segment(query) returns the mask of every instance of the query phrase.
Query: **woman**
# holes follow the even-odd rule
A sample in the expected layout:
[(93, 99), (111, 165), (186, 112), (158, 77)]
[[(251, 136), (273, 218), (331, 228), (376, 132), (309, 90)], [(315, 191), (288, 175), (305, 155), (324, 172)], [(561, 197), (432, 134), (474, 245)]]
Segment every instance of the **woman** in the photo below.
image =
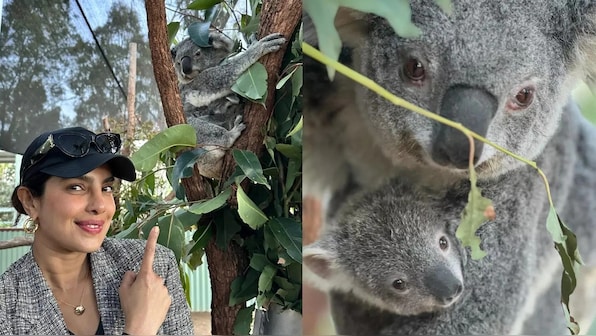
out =
[(0, 278), (0, 334), (133, 334), (146, 335), (159, 333), (193, 335), (190, 313), (181, 284), (176, 260), (171, 250), (156, 244), (159, 228), (153, 228), (146, 243), (142, 240), (105, 238), (116, 208), (112, 192), (116, 177), (133, 182), (136, 178), (134, 166), (128, 158), (117, 154), (121, 144), (119, 136), (113, 133), (96, 134), (83, 128), (75, 127), (48, 132), (38, 136), (29, 146), (22, 157), (21, 179), (12, 196), (12, 203), (18, 212), (30, 216), (24, 228), (35, 235), (31, 251), (11, 265)]

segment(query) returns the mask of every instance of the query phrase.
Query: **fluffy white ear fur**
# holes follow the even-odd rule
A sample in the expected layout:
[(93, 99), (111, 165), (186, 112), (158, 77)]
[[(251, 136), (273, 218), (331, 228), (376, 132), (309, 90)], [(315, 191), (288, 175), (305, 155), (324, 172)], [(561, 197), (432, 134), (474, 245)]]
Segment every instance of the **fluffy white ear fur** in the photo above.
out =
[(303, 269), (303, 277), (311, 285), (324, 291), (328, 291), (332, 289), (332, 279), (338, 275), (339, 271), (338, 266), (336, 263), (336, 257), (333, 252), (318, 246), (314, 246), (305, 246), (303, 250), (303, 262), (305, 267)]

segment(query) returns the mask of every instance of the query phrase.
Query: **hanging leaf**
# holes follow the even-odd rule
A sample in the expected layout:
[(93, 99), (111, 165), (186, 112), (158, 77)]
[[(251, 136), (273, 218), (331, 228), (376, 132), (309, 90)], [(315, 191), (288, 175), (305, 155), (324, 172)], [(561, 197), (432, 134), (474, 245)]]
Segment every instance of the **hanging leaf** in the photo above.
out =
[(208, 21), (203, 22), (195, 22), (189, 25), (187, 29), (190, 38), (197, 46), (202, 47), (212, 47), (212, 43), (210, 40), (209, 35), (210, 31), (209, 31), (211, 23)]
[(130, 157), (136, 169), (142, 172), (149, 172), (155, 167), (162, 152), (174, 147), (192, 147), (196, 146), (196, 133), (193, 127), (187, 124), (179, 124), (170, 127), (157, 134), (156, 136), (149, 140), (134, 153)]
[(196, 10), (205, 10), (211, 8), (217, 4), (218, 4), (224, 1), (222, 0), (196, 0), (192, 2), (187, 6), (187, 9)]
[(255, 297), (258, 290), (258, 282), (260, 274), (261, 273), (251, 268), (247, 269), (246, 276), (239, 276), (232, 281), (229, 303), (230, 306), (236, 305), (236, 304), (247, 301)]
[(188, 210), (189, 211), (196, 214), (205, 214), (211, 212), (220, 208), (225, 205), (231, 194), (231, 188), (228, 188), (223, 191), (217, 196), (213, 198), (203, 202), (190, 206)]
[(554, 207), (551, 206), (547, 219), (546, 227), (555, 244), (555, 248), (560, 256), (563, 266), (561, 285), (561, 302), (564, 312), (568, 329), (576, 336), (579, 332), (579, 325), (571, 315), (569, 308), (569, 300), (570, 296), (575, 290), (577, 283), (576, 275), (578, 274), (579, 268), (583, 263), (582, 259), (577, 248), (577, 240), (576, 236), (561, 220)]
[(167, 28), (168, 40), (169, 44), (172, 44), (174, 42), (176, 34), (177, 34), (180, 26), (180, 22), (171, 22), (167, 24)]
[(253, 319), (252, 315), (255, 308), (255, 303), (250, 306), (246, 307), (240, 309), (237, 314), (236, 319), (234, 323), (233, 329), (234, 335), (250, 335), (250, 329)]
[(182, 153), (176, 160), (174, 167), (172, 171), (172, 176), (170, 182), (174, 191), (178, 196), (181, 185), (180, 178), (186, 178), (191, 177), (193, 173), (193, 168), (198, 159), (206, 153), (206, 150), (202, 148), (195, 148), (195, 149)]
[(298, 67), (294, 67), (291, 72), (280, 79), (276, 85), (276, 89), (279, 89), (284, 86), (284, 85), (294, 74), (298, 69), (301, 69)]
[(266, 222), (268, 218), (245, 193), (242, 187), (238, 185), (237, 193), (238, 207), (238, 212), (242, 220), (247, 224), (254, 230), (255, 230), (262, 226)]
[(293, 129), (288, 133), (287, 137), (290, 137), (298, 132), (302, 130), (303, 124), (303, 117), (301, 116), (299, 121)]
[(298, 263), (302, 263), (302, 228), (301, 224), (289, 218), (272, 218), (267, 224), (267, 226), (271, 231), (278, 242), (286, 251), (290, 257)]
[(257, 156), (253, 152), (245, 150), (233, 149), (232, 153), (235, 160), (238, 165), (242, 170), (246, 176), (253, 181), (260, 184), (265, 185), (268, 189), (272, 189), (271, 188), (264, 175), (261, 165)]
[[(463, 247), (469, 246), (471, 249), (471, 256), (473, 260), (478, 260), (484, 257), (487, 253), (480, 248), (480, 239), (476, 234), (477, 229), (488, 220), (494, 220), (495, 214), (494, 208), (491, 200), (482, 196), (481, 191), (477, 186), (477, 178), (472, 159), (469, 163), (469, 169), (471, 188), (468, 197), (468, 202), (462, 213), (462, 219), (456, 231), (456, 236), (461, 242)], [(473, 141), (469, 150), (473, 153)]]
[(213, 233), (211, 222), (210, 224), (198, 228), (193, 235), (194, 245), (190, 249), (188, 254), (192, 254), (201, 249), (205, 248), (207, 244), (212, 236), (212, 231)]
[(277, 144), (275, 147), (278, 151), (288, 158), (298, 160), (300, 161), (302, 158), (302, 148), (298, 146), (294, 145), (286, 144)]
[(451, 15), (453, 12), (453, 5), (451, 1), (452, 0), (435, 0), (435, 1), (437, 4), (446, 14)]
[(233, 236), (241, 230), (241, 226), (236, 220), (233, 214), (229, 211), (223, 211), (222, 214), (215, 217), (216, 245), (222, 250), (226, 250), (229, 243)]
[(265, 68), (260, 62), (256, 62), (240, 76), (231, 89), (235, 92), (244, 97), (254, 101), (262, 100), (267, 90), (267, 73)]
[[(174, 253), (178, 261), (182, 259), (185, 242), (184, 229), (182, 224), (177, 217), (169, 214), (159, 218), (158, 223), (160, 230), (157, 242), (162, 245), (171, 249)], [(148, 228), (143, 230), (144, 238), (147, 239), (150, 230)]]

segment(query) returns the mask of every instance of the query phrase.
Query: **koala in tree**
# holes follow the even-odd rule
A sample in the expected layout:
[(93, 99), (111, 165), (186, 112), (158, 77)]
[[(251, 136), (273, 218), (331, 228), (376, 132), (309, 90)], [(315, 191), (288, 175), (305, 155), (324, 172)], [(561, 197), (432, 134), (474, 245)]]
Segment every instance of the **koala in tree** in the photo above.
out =
[(171, 50), (187, 123), (195, 128), (197, 135), (197, 144), (207, 151), (198, 162), (200, 174), (212, 178), (220, 178), (222, 159), (227, 149), (231, 147), (246, 127), (242, 122), (243, 100), (230, 89), (242, 73), (266, 54), (279, 50), (285, 42), (285, 38), (280, 34), (271, 34), (253, 43), (243, 52), (229, 57), (233, 50), (234, 43), (230, 38), (217, 31), (212, 31), (208, 34), (211, 47), (200, 47), (189, 38), (180, 42)]
[(371, 306), (397, 315), (413, 315), (445, 309), (457, 301), (464, 288), (463, 267), (465, 254), (455, 238), (454, 229), (459, 221), (461, 209), (445, 203), (434, 195), (425, 194), (400, 181), (396, 180), (376, 190), (356, 193), (343, 202), (327, 229), (317, 241), (303, 248), (304, 264), (311, 275), (310, 280), (317, 286), (326, 291), (333, 290), (349, 293)]
[[(399, 37), (384, 18), (341, 8), (335, 23), (345, 46), (339, 60), (363, 73), (395, 94), (419, 106), (460, 123), (493, 142), (536, 163), (547, 175), (557, 213), (576, 232), (582, 257), (590, 266), (596, 263), (593, 215), (596, 198), (596, 129), (582, 117), (571, 97), (571, 90), (578, 79), (593, 79), (596, 71), (596, 2), (573, 0), (541, 2), (453, 0), (453, 14), (447, 15), (433, 1), (411, 0), (412, 21), (422, 31), (418, 38)], [(510, 334), (534, 331), (546, 334), (566, 332), (560, 305), (553, 298), (560, 294), (561, 264), (544, 224), (550, 209), (542, 181), (534, 170), (490, 146), (475, 141), (474, 165), (484, 195), (494, 201), (497, 220), (484, 225), (478, 231), (487, 257), (468, 262), (464, 270), (467, 295), (447, 310), (427, 316), (403, 317), (372, 311), (344, 293), (330, 292), (333, 317), (339, 333)], [(390, 177), (407, 173), (413, 183), (431, 183), (439, 190), (468, 179), (469, 143), (464, 134), (400, 107), (338, 74), (330, 82), (323, 67), (306, 58), (305, 63), (304, 191), (324, 200), (344, 186), (351, 174), (362, 186), (377, 186)], [(316, 45), (316, 39), (305, 18), (305, 40)], [(589, 320), (591, 313), (572, 311), (575, 318)], [(461, 187), (458, 192), (465, 195), (470, 189)]]

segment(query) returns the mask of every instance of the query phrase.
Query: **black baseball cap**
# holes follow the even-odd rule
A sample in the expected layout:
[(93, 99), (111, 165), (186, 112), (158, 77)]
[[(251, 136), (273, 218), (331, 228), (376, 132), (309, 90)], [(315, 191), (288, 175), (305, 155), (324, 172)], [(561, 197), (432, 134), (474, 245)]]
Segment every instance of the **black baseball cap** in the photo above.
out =
[[(80, 177), (100, 166), (108, 164), (114, 177), (120, 178), (129, 181), (134, 181), (136, 177), (135, 167), (131, 160), (124, 156), (116, 154), (120, 147), (119, 136), (114, 134), (118, 139), (117, 149), (110, 151), (104, 151), (98, 150), (98, 145), (92, 141), (98, 135), (82, 127), (70, 127), (43, 133), (34, 139), (23, 154), (20, 172), (21, 184), (40, 172), (53, 176), (68, 178)], [(59, 147), (67, 147), (71, 146), (75, 148), (80, 145), (74, 141), (84, 141), (88, 146), (88, 153), (77, 156), (66, 155)], [(49, 138), (56, 144), (40, 156), (39, 151), (47, 143)]]

